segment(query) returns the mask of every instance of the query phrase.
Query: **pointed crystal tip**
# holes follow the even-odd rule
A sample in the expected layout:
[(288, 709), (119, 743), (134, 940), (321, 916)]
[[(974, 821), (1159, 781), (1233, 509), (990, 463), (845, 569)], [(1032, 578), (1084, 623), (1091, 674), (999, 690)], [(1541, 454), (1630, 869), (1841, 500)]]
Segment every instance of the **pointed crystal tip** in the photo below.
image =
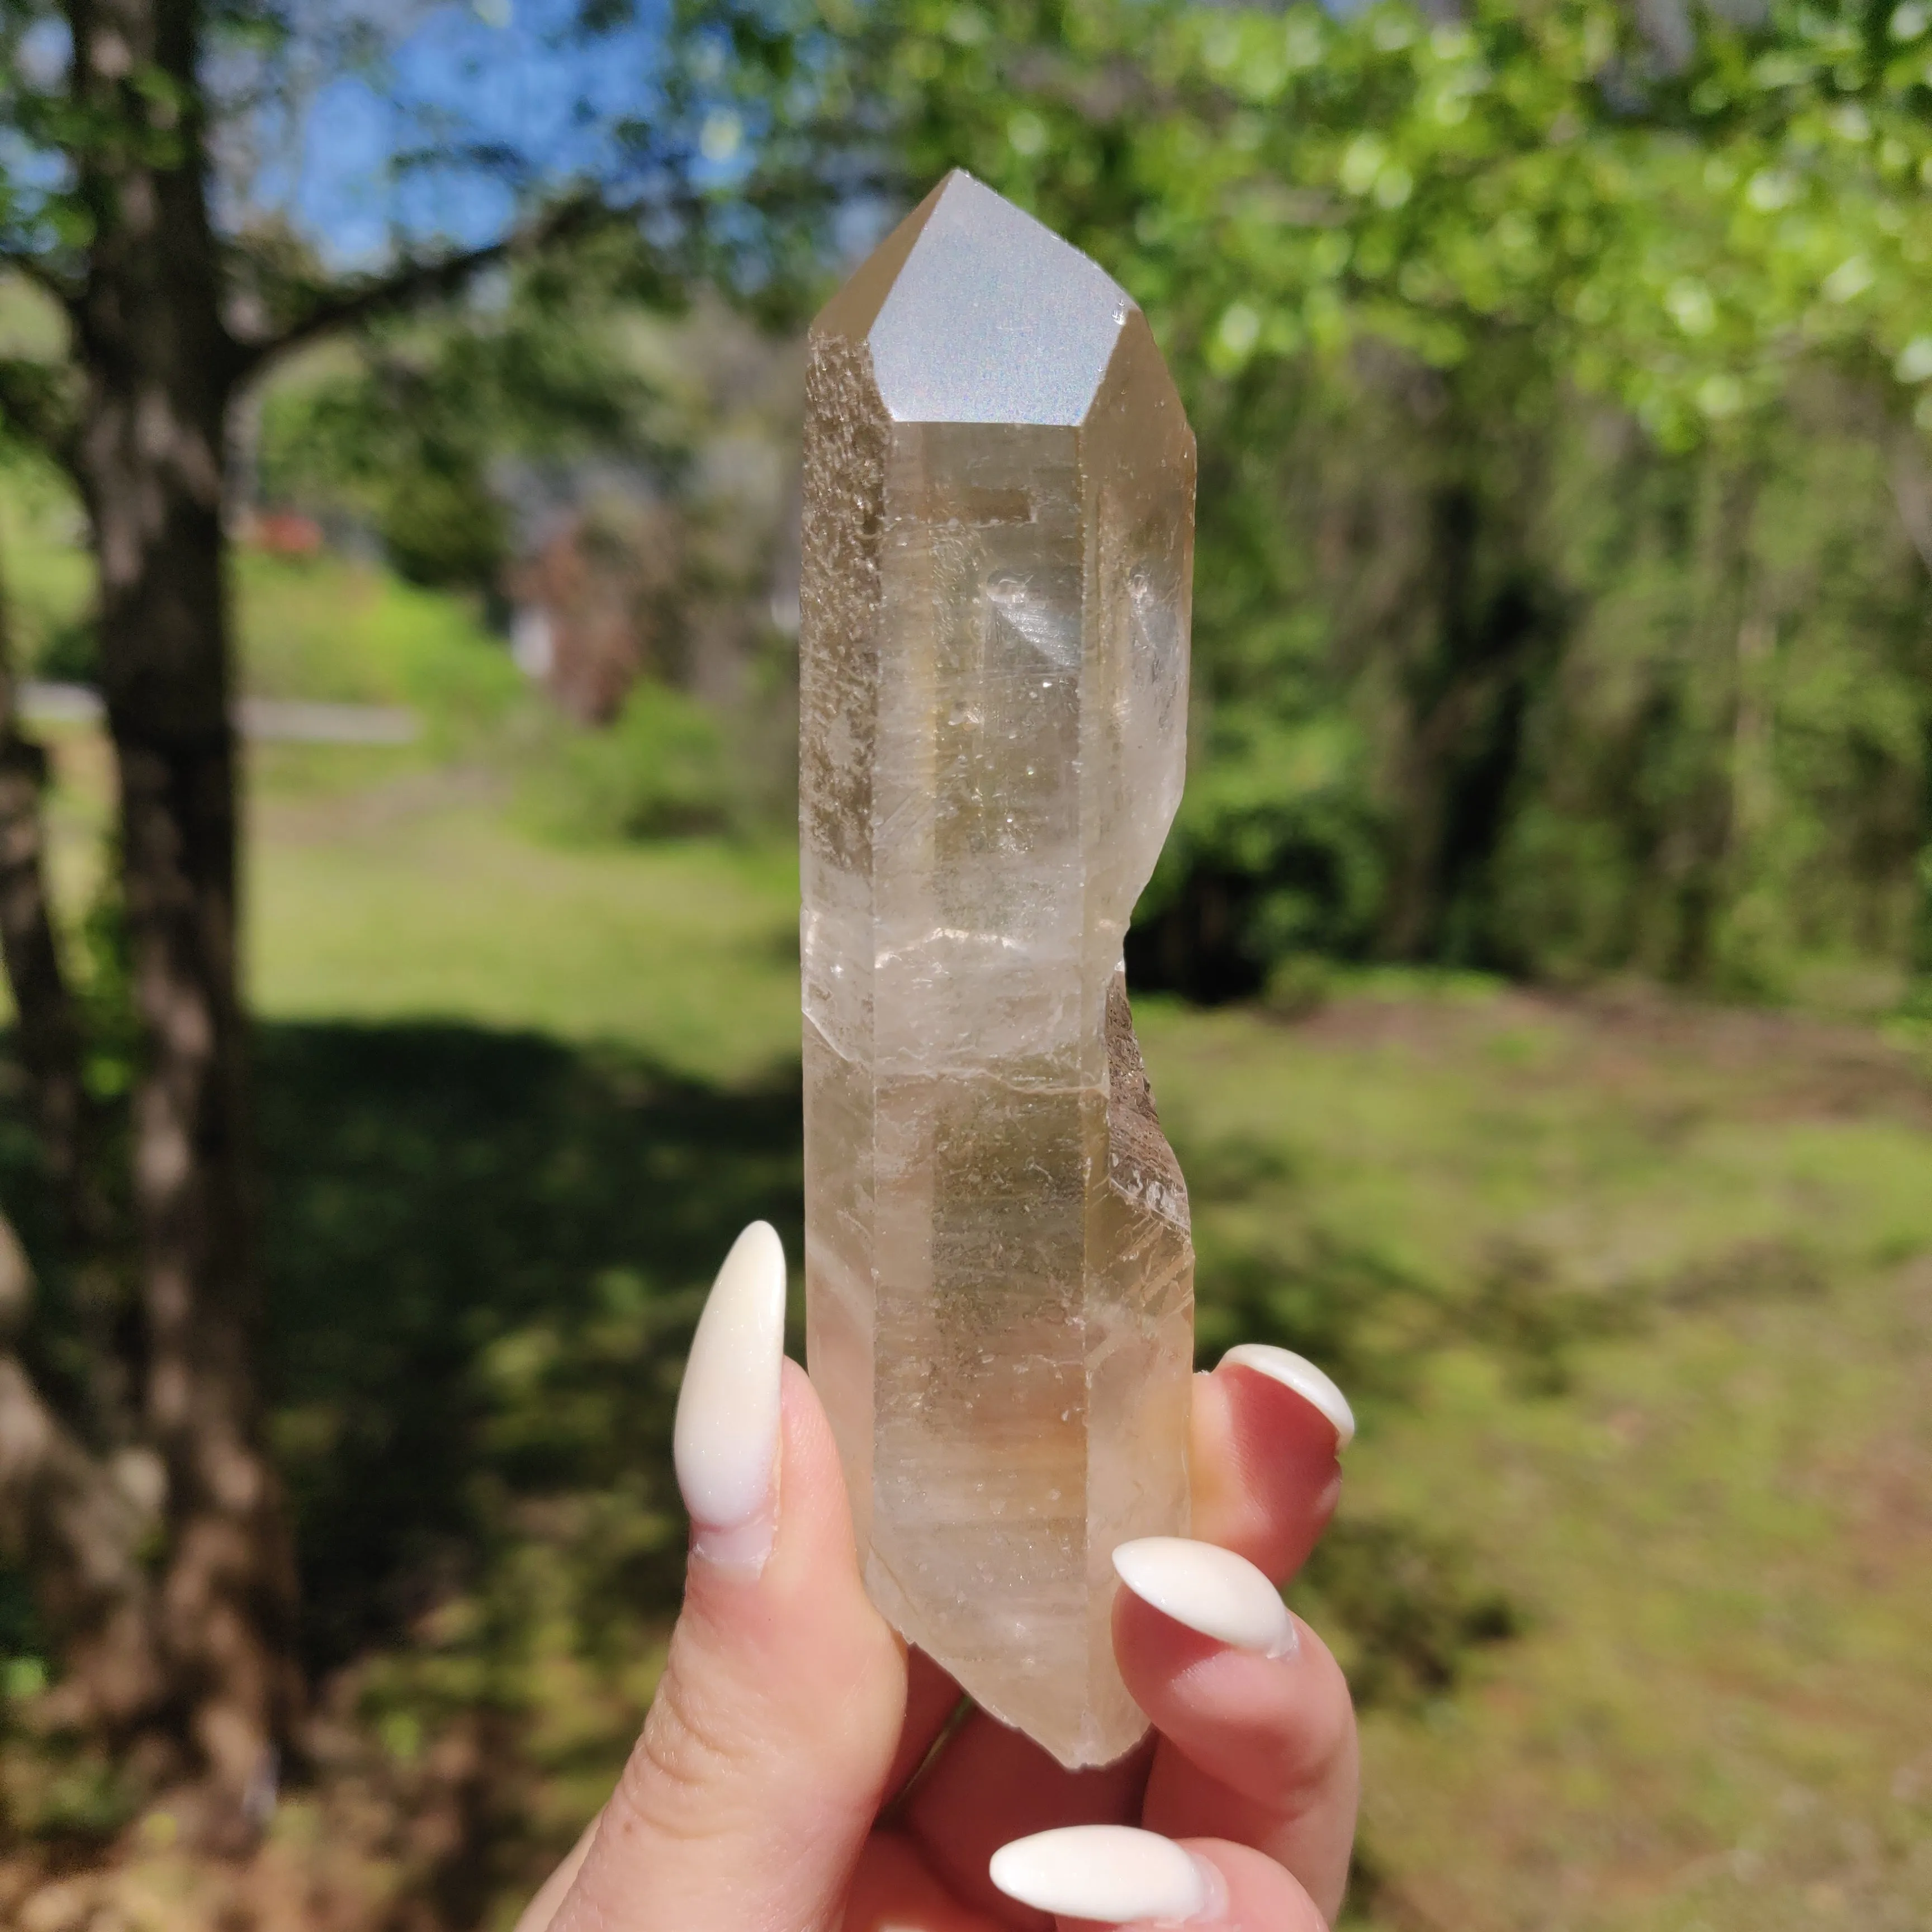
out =
[(1133, 302), (1094, 262), (1017, 207), (962, 170), (955, 170), (913, 212), (820, 315), (815, 328), (867, 342), (880, 398), (890, 416), (898, 422), (1076, 426), (1085, 419)]

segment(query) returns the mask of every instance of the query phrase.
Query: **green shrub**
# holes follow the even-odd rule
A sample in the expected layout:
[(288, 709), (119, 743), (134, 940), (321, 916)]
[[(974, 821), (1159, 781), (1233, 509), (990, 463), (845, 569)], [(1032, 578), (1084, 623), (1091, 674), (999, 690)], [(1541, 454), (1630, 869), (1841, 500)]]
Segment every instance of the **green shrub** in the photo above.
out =
[(91, 615), (86, 615), (51, 624), (32, 665), (35, 676), (47, 680), (94, 686), (99, 680), (99, 644), (98, 626)]
[(728, 747), (716, 716), (698, 700), (662, 684), (644, 681), (632, 690), (616, 722), (602, 730), (572, 735), (545, 764), (538, 783), (538, 814), (550, 830), (567, 837), (592, 840), (639, 840), (696, 835), (728, 830), (734, 820), (734, 783)]
[(488, 590), (495, 585), (508, 554), (505, 513), (479, 472), (466, 464), (441, 470), (427, 468), (401, 476), (386, 495), (379, 529), (388, 560), (399, 575), (411, 584), (433, 588)]

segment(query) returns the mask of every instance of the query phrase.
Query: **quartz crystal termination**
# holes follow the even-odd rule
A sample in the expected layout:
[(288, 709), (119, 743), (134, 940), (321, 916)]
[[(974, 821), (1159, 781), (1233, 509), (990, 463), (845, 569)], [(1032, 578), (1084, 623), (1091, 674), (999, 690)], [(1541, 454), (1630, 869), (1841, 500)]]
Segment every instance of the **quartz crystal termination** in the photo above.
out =
[(1157, 1123), (1130, 1022), (1121, 963), (1124, 929), (1178, 806), (1184, 774), (1194, 478), (1192, 434), (1144, 316), (1100, 268), (999, 196), (955, 172), (891, 234), (814, 322), (808, 366), (802, 628), (801, 807), (808, 1357), (844, 1460), (869, 1592), (886, 1616), (988, 1709), (1074, 1766), (1112, 1761), (1146, 1730), (1113, 1664), (1112, 1550), (1132, 1538), (1186, 1532), (1193, 1268), (1185, 1185)]

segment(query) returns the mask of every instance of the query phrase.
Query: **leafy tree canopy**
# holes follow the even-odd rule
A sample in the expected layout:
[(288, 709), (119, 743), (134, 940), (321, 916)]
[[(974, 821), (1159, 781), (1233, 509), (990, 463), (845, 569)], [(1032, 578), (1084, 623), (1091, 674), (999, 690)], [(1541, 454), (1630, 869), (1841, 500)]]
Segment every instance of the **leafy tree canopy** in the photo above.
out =
[[(1198, 749), (1180, 824), (1144, 915), (1190, 903), (1194, 927), (1225, 926), (1248, 974), (1297, 946), (1385, 950), (1549, 969), (1562, 958), (1763, 984), (1724, 935), (1776, 904), (1781, 944), (1839, 944), (1810, 914), (1855, 874), (1892, 904), (1924, 826), (1924, 568), (1932, 568), (1923, 431), (1932, 431), (1932, 10), (1910, 0), (1634, 10), (1600, 0), (1472, 0), (1447, 20), (1392, 0), (1357, 9), (1192, 7), (1157, 0), (889, 0), (838, 11), (853, 97), (874, 102), (873, 181), (903, 196), (962, 163), (1105, 262), (1146, 308), (1182, 382), (1203, 446)], [(1868, 907), (1856, 943), (1896, 950), (1897, 918)], [(1636, 428), (1633, 449), (1585, 428), (1592, 410)], [(1834, 489), (1828, 513), (1786, 521), (1794, 503)], [(1868, 694), (1868, 710), (1822, 700), (1826, 686)], [(1550, 879), (1579, 880), (1577, 902), (1550, 903)], [(1868, 654), (1856, 675), (1826, 630)], [(1778, 642), (1759, 673), (1759, 626)]]
[(1226, 378), (1257, 358), (1332, 354), (1371, 337), (1442, 369), (1460, 366), (1499, 330), (1518, 331), (1573, 376), (1627, 402), (1660, 440), (1679, 447), (1776, 400), (1798, 364), (1824, 354), (1890, 370), (1903, 390), (1924, 397), (1932, 380), (1932, 12), (1915, 0), (1770, 4), (1754, 25), (1700, 11), (1695, 34), (1674, 49), (1645, 39), (1633, 10), (1598, 0), (1476, 0), (1454, 23), (1433, 22), (1394, 0), (1338, 19), (1306, 0), (1280, 11), (1167, 6), (1142, 0), (907, 0), (880, 38), (886, 82), (908, 128), (908, 172), (918, 182), (959, 160), (1076, 236), (1124, 279), (1182, 364)]

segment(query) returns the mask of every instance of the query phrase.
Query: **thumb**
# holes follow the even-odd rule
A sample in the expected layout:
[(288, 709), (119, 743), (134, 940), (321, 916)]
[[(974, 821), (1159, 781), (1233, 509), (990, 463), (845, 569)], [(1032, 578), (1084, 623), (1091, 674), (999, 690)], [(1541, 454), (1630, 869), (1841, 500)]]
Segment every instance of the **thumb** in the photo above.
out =
[(851, 1872), (883, 1795), (904, 1713), (904, 1650), (863, 1592), (841, 1471), (825, 1414), (804, 1372), (784, 1358), (784, 1259), (776, 1232), (761, 1222), (742, 1234), (719, 1272), (694, 1335), (679, 1402), (675, 1439), (676, 1473), (694, 1526), (686, 1595), (660, 1686), (639, 1741), (550, 1924), (556, 1932), (830, 1932), (838, 1924)]

